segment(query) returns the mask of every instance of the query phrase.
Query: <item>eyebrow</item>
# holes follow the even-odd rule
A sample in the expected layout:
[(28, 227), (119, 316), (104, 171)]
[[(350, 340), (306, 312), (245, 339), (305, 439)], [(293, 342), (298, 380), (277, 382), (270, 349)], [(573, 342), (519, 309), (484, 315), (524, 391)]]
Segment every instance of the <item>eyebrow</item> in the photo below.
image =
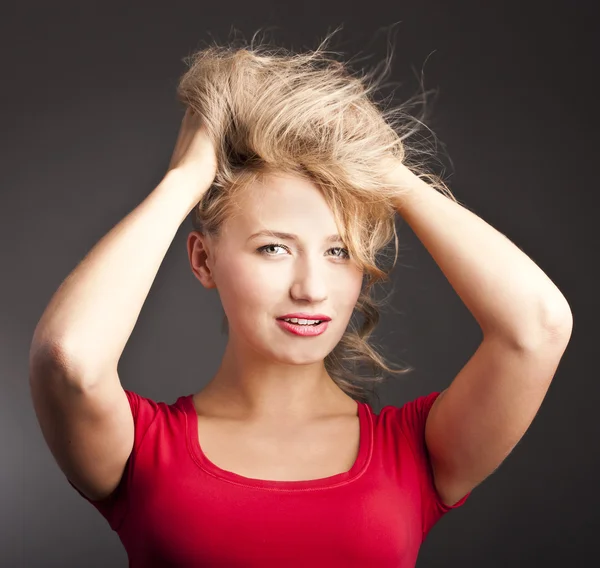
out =
[[(247, 240), (249, 241), (254, 238), (261, 236), (265, 236), (274, 237), (284, 240), (288, 240), (299, 241), (298, 236), (294, 234), (282, 232), (266, 230), (262, 230), (251, 235)], [(332, 243), (344, 243), (339, 234), (334, 234), (326, 237), (325, 242)]]

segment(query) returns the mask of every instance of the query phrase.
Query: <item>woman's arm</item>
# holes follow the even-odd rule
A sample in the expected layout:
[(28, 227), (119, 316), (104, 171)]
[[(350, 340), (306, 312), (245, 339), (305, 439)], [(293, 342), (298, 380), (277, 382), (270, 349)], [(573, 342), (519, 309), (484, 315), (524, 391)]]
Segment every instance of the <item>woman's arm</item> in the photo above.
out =
[(524, 435), (540, 408), (570, 338), (572, 323), (571, 311), (564, 296), (538, 266), (504, 236), (476, 215), (432, 188), (400, 164), (394, 172), (392, 182), (403, 191), (397, 198), (398, 210), (430, 253), (454, 289), (480, 325), (483, 332), (483, 340), (474, 354), (433, 404), (426, 421), (425, 436), (436, 488), (444, 503), (452, 505), (495, 471)]
[(505, 236), (472, 212), (438, 192), (400, 163), (392, 175), (392, 183), (402, 190), (396, 201), (397, 210), (429, 252), (452, 286), (478, 323), (485, 337), (493, 336), (522, 347), (533, 347), (545, 340), (548, 332), (564, 333), (571, 327), (571, 312), (566, 299), (557, 287), (537, 265)]
[(170, 172), (142, 202), (103, 237), (61, 284), (49, 303), (36, 327), (31, 345), (30, 358), (38, 361), (58, 357), (73, 373), (73, 377), (87, 378), (107, 376), (106, 369), (115, 369), (136, 322), (163, 259), (179, 227), (194, 206), (192, 192), (185, 189), (186, 180)]
[(216, 172), (216, 160), (212, 146), (198, 120), (188, 112), (185, 116), (167, 174), (160, 183), (143, 201), (100, 240), (63, 282), (53, 296), (35, 329), (30, 350), (30, 363), (37, 367), (48, 361), (70, 371), (74, 380), (94, 381), (96, 377), (108, 376), (110, 371), (115, 370), (160, 266), (179, 227), (210, 185)]

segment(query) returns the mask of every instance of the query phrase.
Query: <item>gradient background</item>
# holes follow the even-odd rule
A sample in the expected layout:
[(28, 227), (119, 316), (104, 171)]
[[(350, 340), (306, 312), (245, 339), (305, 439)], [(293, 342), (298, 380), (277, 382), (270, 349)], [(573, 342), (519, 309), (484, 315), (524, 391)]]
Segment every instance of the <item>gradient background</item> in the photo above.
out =
[[(178, 77), (185, 69), (182, 58), (212, 38), (225, 42), (232, 26), (249, 38), (256, 29), (275, 25), (271, 39), (293, 50), (313, 48), (328, 30), (344, 25), (332, 46), (350, 57), (362, 52), (372, 66), (385, 55), (388, 27), (397, 21), (392, 80), (402, 82), (395, 95), (405, 99), (416, 92), (422, 70), (425, 88), (439, 92), (429, 99), (429, 125), (438, 136), (447, 182), (459, 200), (513, 241), (543, 269), (568, 298), (574, 315), (574, 333), (545, 401), (528, 432), (499, 470), (475, 489), (467, 504), (441, 519), (422, 546), (418, 567), (495, 567), (588, 566), (596, 555), (600, 437), (598, 419), (597, 322), (597, 198), (599, 154), (598, 28), (595, 3), (571, 0), (504, 2), (447, 1), (291, 2), (114, 2), (104, 1), (10, 2), (0, 19), (0, 98), (0, 303), (0, 565), (10, 567), (126, 567), (126, 553), (104, 519), (70, 487), (46, 447), (34, 414), (28, 387), (28, 352), (33, 331), (53, 292), (95, 243), (155, 188), (166, 170), (182, 116), (174, 94)], [(155, 399), (174, 402), (178, 396), (198, 391), (217, 369), (226, 337), (220, 334), (221, 308), (215, 291), (206, 291), (191, 274), (184, 244), (192, 224), (189, 218), (181, 227), (161, 267), (118, 368), (125, 387)], [(477, 324), (407, 224), (398, 222), (402, 251), (393, 276), (393, 309), (384, 314), (376, 336), (390, 359), (416, 368), (408, 377), (388, 380), (380, 390), (381, 405), (400, 405), (421, 395), (445, 388), (475, 351), (482, 337)]]

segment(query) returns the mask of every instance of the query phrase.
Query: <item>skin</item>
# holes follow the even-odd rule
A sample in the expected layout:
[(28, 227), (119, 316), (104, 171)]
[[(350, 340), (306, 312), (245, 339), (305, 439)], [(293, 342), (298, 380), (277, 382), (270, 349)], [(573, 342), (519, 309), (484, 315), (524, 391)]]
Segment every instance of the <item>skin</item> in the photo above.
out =
[[(206, 289), (216, 288), (229, 322), (229, 338), (220, 367), (210, 382), (194, 396), (196, 407), (210, 409), (211, 414), (264, 423), (300, 423), (331, 414), (356, 414), (356, 402), (335, 384), (325, 369), (324, 360), (344, 334), (361, 290), (363, 274), (345, 253), (343, 243), (326, 242), (326, 237), (338, 233), (334, 215), (316, 186), (308, 181), (289, 174), (271, 175), (263, 184), (250, 186), (245, 190), (238, 212), (225, 222), (222, 232), (216, 240), (194, 231), (188, 236), (187, 247), (192, 271)], [(319, 336), (305, 338), (294, 335), (280, 328), (275, 318), (294, 312), (319, 313), (332, 317), (327, 330)], [(296, 234), (297, 242), (264, 235), (248, 240), (253, 233), (266, 229)], [(261, 252), (258, 248), (271, 245)]]

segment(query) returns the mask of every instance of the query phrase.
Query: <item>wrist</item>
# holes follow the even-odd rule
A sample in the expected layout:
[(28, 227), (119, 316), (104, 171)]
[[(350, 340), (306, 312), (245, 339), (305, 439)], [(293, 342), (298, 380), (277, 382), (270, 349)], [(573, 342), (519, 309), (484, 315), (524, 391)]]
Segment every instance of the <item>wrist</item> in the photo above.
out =
[(205, 192), (209, 189), (214, 179), (214, 175), (209, 178), (206, 172), (198, 169), (180, 167), (176, 167), (169, 170), (165, 175), (165, 179), (169, 179), (171, 184), (180, 186), (182, 190), (189, 191), (200, 199)]
[(410, 170), (410, 169), (399, 161), (397, 161), (393, 164), (388, 164), (389, 168), (386, 174), (386, 178), (390, 186), (396, 189), (396, 196), (393, 201), (397, 209), (407, 202), (417, 197), (423, 191), (423, 187), (429, 185)]
[(165, 175), (157, 188), (172, 194), (175, 193), (185, 198), (188, 205), (188, 210), (191, 211), (199, 202), (210, 187), (212, 180), (208, 181), (189, 171), (178, 168), (171, 168)]

